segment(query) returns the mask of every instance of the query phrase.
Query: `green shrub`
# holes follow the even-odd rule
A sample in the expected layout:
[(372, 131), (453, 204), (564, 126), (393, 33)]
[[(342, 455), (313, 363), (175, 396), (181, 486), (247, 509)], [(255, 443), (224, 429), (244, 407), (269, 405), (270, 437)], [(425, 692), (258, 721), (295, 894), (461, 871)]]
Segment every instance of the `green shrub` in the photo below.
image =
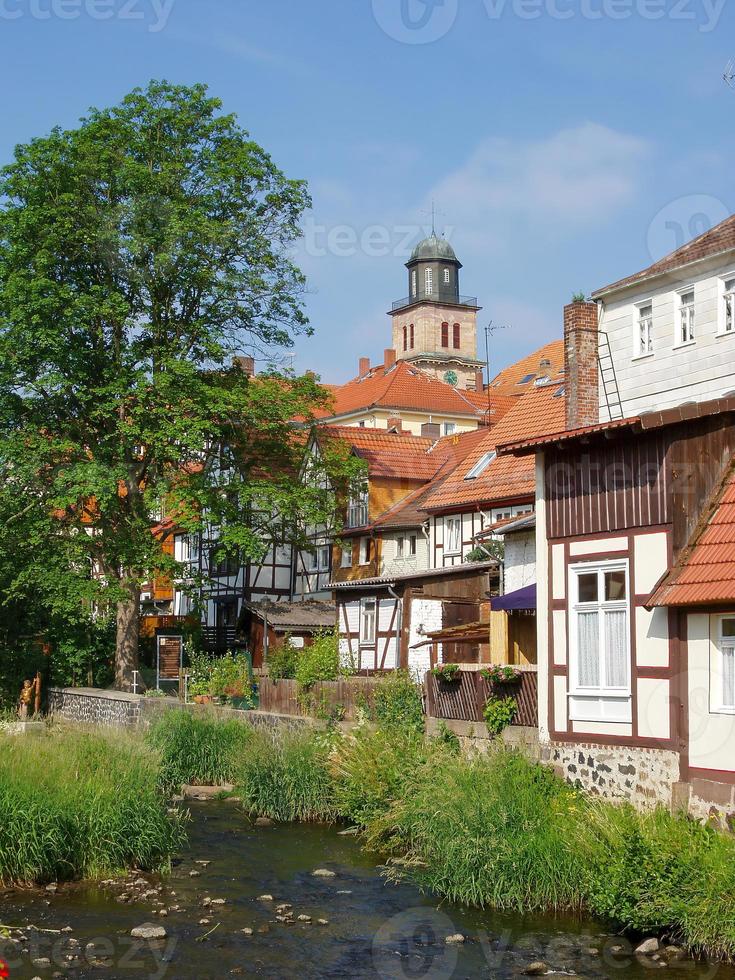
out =
[(148, 870), (166, 870), (171, 853), (184, 842), (183, 818), (167, 812), (166, 800), (158, 786), (157, 758), (141, 741), (116, 733), (114, 737), (65, 732), (48, 738), (0, 737), (0, 881), (3, 885), (112, 876), (132, 867)]
[(516, 716), (518, 708), (516, 700), (510, 696), (501, 698), (492, 695), (487, 701), (483, 710), (483, 715), (489, 734), (495, 736), (500, 735), (505, 728), (512, 723)]
[(519, 753), (501, 749), (465, 760), (452, 753), (435, 751), (425, 765), (414, 768), (414, 775), (405, 782), (402, 794), (384, 818), (385, 832), (392, 846), (407, 853), (409, 859), (420, 863), (412, 873), (420, 885), (455, 902), (526, 912), (538, 910), (577, 909), (584, 903), (582, 869), (572, 831), (580, 817), (583, 800), (548, 769), (531, 763)]
[(269, 651), (266, 665), (268, 669), (268, 675), (272, 680), (289, 679), (294, 679), (296, 675), (296, 668), (299, 652), (290, 642), (286, 642), (278, 646), (274, 647)]
[(376, 685), (373, 696), (373, 706), (370, 715), (382, 728), (399, 729), (420, 733), (424, 731), (424, 720), (421, 688), (415, 683), (407, 672), (397, 671), (389, 674)]
[(341, 672), (340, 666), (338, 634), (336, 630), (319, 632), (315, 637), (312, 644), (303, 648), (298, 654), (295, 672), (295, 677), (300, 687), (307, 691), (318, 681), (329, 681), (337, 679)]
[(152, 726), (147, 736), (147, 741), (160, 752), (160, 784), (170, 790), (178, 790), (182, 784), (219, 785), (232, 782), (236, 776), (240, 756), (253, 737), (252, 728), (238, 721), (217, 719), (214, 715), (193, 714), (184, 710), (171, 710), (164, 713)]
[(333, 799), (333, 787), (328, 767), (329, 739), (323, 734), (280, 733), (274, 736), (257, 733), (245, 752), (240, 755), (236, 788), (246, 810), (253, 815), (266, 816), (279, 821), (332, 821), (338, 816)]

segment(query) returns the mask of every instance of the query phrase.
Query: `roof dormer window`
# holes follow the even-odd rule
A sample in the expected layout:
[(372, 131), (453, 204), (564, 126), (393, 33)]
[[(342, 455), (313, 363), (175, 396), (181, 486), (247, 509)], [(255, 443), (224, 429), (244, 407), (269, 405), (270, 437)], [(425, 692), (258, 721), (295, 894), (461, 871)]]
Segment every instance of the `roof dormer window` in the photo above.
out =
[(465, 480), (470, 480), (478, 478), (497, 457), (497, 453), (495, 451), (485, 452), (470, 470), (465, 477)]

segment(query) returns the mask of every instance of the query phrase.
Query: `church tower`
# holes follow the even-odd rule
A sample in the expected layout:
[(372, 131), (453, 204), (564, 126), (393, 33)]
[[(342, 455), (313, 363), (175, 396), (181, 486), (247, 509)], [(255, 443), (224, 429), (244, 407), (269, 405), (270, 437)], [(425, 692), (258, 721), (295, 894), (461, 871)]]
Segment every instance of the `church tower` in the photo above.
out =
[(463, 389), (479, 388), (478, 374), (485, 364), (477, 358), (477, 314), (479, 310), (476, 297), (461, 296), (459, 290), (459, 271), (462, 267), (450, 243), (433, 233), (416, 246), (406, 266), (408, 273), (408, 296), (393, 303), (391, 311), (394, 347), (398, 359), (407, 360), (429, 374)]

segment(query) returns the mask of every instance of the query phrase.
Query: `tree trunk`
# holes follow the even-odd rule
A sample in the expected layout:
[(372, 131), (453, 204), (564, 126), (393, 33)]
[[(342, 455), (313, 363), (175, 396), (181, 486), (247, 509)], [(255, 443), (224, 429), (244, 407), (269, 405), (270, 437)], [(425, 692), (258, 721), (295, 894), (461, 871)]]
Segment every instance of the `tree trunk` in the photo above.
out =
[(115, 666), (115, 689), (123, 691), (132, 691), (133, 679), (133, 671), (138, 670), (139, 620), (140, 590), (135, 583), (127, 583), (126, 587), (130, 598), (119, 601), (117, 605), (117, 620)]

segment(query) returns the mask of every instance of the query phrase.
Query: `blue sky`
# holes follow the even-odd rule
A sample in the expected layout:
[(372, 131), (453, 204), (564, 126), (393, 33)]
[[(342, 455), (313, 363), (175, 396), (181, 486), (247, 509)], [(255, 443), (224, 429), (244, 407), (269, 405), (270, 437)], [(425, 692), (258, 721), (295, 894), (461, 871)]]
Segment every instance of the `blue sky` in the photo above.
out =
[(404, 261), (427, 224), (431, 200), (463, 265), (462, 292), (480, 297), (480, 322), (508, 325), (494, 335), (491, 372), (561, 334), (561, 307), (577, 290), (591, 290), (637, 270), (730, 213), (734, 204), (735, 92), (722, 82), (722, 72), (735, 51), (735, 2), (724, 0), (492, 0), (204, 0), (0, 0), (0, 73), (3, 89), (0, 159), (9, 160), (13, 146), (58, 125), (72, 126), (89, 105), (108, 105), (151, 78), (207, 83), (289, 176), (307, 179), (315, 202), (298, 257), (309, 278), (308, 310), (316, 336), (296, 343), (296, 370), (314, 369), (330, 382), (355, 376), (360, 354), (379, 360), (390, 341), (389, 304), (407, 293)]

